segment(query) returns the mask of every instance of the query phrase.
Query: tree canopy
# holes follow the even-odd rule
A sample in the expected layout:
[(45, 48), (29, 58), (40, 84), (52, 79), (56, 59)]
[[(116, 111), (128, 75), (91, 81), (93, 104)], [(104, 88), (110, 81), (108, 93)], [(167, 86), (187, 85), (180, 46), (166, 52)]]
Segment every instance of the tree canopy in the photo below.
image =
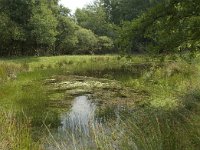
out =
[(170, 53), (186, 51), (190, 50), (191, 51), (195, 51), (199, 49), (200, 39), (199, 37), (200, 33), (200, 7), (197, 0), (168, 0), (170, 1), (165, 1), (148, 10), (147, 12), (143, 13), (140, 17), (129, 22), (125, 22), (122, 27), (120, 35), (121, 43), (122, 47), (128, 51), (138, 51), (142, 50), (154, 53)]
[(25, 55), (50, 55), (73, 54), (92, 54), (119, 53), (123, 52), (128, 53), (146, 53), (146, 52), (163, 54), (174, 53), (179, 53), (187, 51), (195, 51), (199, 50), (200, 44), (200, 32), (200, 8), (198, 0), (97, 0), (93, 3), (88, 5), (81, 9), (77, 9), (74, 15), (70, 13), (69, 9), (59, 4), (57, 0), (0, 0), (0, 56)]

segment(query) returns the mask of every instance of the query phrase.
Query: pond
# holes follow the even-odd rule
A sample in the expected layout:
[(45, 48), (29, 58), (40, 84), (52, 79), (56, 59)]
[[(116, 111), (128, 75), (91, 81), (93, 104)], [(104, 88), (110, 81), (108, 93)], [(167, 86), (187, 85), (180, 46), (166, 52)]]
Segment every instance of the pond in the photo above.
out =
[[(48, 142), (45, 149), (53, 150), (60, 149), (80, 149), (84, 147), (89, 147), (92, 149), (96, 149), (97, 143), (99, 139), (95, 139), (96, 136), (101, 137), (105, 140), (104, 138), (111, 138), (110, 141), (113, 140), (111, 135), (115, 132), (120, 136), (123, 134), (122, 129), (118, 127), (121, 120), (120, 115), (130, 112), (128, 107), (134, 105), (135, 101), (133, 100), (140, 100), (138, 97), (139, 94), (122, 87), (119, 83), (112, 80), (99, 79), (83, 77), (74, 77), (63, 80), (62, 76), (62, 80), (58, 81), (55, 79), (53, 83), (48, 84), (50, 90), (52, 94), (51, 97), (52, 103), (51, 107), (55, 107), (62, 110), (59, 114), (60, 118), (60, 127), (52, 129), (50, 135), (47, 140)], [(112, 129), (116, 130), (120, 129), (120, 132), (116, 131)]]

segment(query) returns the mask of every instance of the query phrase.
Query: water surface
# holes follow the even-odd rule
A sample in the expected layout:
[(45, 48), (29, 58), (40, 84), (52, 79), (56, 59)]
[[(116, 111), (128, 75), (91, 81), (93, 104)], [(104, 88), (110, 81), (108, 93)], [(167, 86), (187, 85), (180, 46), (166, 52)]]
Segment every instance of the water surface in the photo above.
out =
[(62, 127), (61, 125), (60, 131), (72, 131), (73, 133), (80, 132), (87, 134), (88, 134), (90, 126), (94, 124), (95, 122), (95, 118), (94, 120), (95, 115), (96, 105), (90, 101), (88, 96), (80, 96), (75, 98), (72, 104), (72, 108), (71, 108), (70, 112), (63, 113), (61, 116), (61, 121)]

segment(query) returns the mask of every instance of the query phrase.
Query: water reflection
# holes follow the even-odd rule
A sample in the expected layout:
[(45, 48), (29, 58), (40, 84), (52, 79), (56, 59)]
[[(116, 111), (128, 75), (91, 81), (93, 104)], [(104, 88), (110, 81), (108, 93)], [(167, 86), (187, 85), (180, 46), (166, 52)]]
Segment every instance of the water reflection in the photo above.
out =
[(71, 112), (66, 113), (61, 116), (61, 120), (62, 126), (60, 130), (63, 132), (64, 131), (71, 131), (74, 133), (80, 132), (83, 133), (88, 134), (89, 132), (89, 126), (94, 123), (95, 110), (96, 108), (95, 104), (91, 103), (88, 97), (89, 96), (82, 96), (75, 98), (75, 100), (73, 102), (72, 107), (70, 111)]
[[(51, 136), (50, 138), (54, 142), (47, 143), (44, 147), (48, 150), (54, 150), (61, 149), (65, 150), (70, 149), (81, 149), (84, 147), (91, 147), (91, 149), (95, 149), (96, 144), (97, 144), (94, 138), (94, 134), (101, 136), (110, 135), (112, 134), (112, 128), (120, 129), (118, 128), (120, 128), (119, 124), (121, 119), (120, 118), (120, 114), (123, 113), (124, 108), (117, 105), (117, 106), (108, 107), (102, 108), (99, 107), (93, 103), (91, 101), (89, 96), (78, 96), (80, 97), (76, 97), (72, 103), (72, 108), (67, 112), (62, 114), (61, 116), (61, 120), (62, 126), (59, 127), (59, 130), (56, 130), (53, 134), (53, 139)], [(114, 148), (118, 150), (117, 145), (112, 144), (117, 148)], [(119, 133), (123, 133), (121, 129)]]

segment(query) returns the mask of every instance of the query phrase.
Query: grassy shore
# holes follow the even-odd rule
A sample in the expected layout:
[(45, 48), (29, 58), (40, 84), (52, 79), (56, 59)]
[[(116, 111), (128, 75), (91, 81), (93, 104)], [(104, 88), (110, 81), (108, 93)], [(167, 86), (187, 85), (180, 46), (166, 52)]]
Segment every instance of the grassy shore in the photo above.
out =
[[(44, 149), (45, 133), (44, 136), (33, 138), (32, 128), (38, 128), (45, 125), (57, 126), (59, 121), (57, 112), (48, 109), (49, 99), (51, 98), (48, 94), (44, 81), (54, 76), (83, 76), (99, 78), (104, 78), (118, 81), (124, 86), (132, 89), (141, 95), (143, 99), (136, 103), (134, 107), (134, 112), (121, 116), (121, 120), (119, 124), (120, 128), (110, 125), (110, 130), (109, 134), (105, 133), (101, 128), (93, 130), (91, 134), (94, 140), (91, 148), (86, 144), (78, 145), (72, 136), (71, 140), (75, 143), (75, 147), (69, 147), (72, 149), (115, 149), (116, 147), (120, 149), (173, 150), (181, 150), (185, 149), (190, 150), (194, 150), (200, 147), (200, 93), (200, 85), (199, 58), (194, 59), (191, 64), (179, 58), (175, 61), (168, 57), (165, 62), (160, 62), (159, 59), (155, 59), (145, 56), (134, 56), (128, 59), (109, 55), (107, 56), (68, 56), (46, 57), (32, 57), (20, 58), (0, 59), (0, 104), (2, 110), (0, 114), (0, 149), (10, 149)], [(59, 142), (52, 140), (52, 145), (55, 145), (56, 149), (64, 149)]]

